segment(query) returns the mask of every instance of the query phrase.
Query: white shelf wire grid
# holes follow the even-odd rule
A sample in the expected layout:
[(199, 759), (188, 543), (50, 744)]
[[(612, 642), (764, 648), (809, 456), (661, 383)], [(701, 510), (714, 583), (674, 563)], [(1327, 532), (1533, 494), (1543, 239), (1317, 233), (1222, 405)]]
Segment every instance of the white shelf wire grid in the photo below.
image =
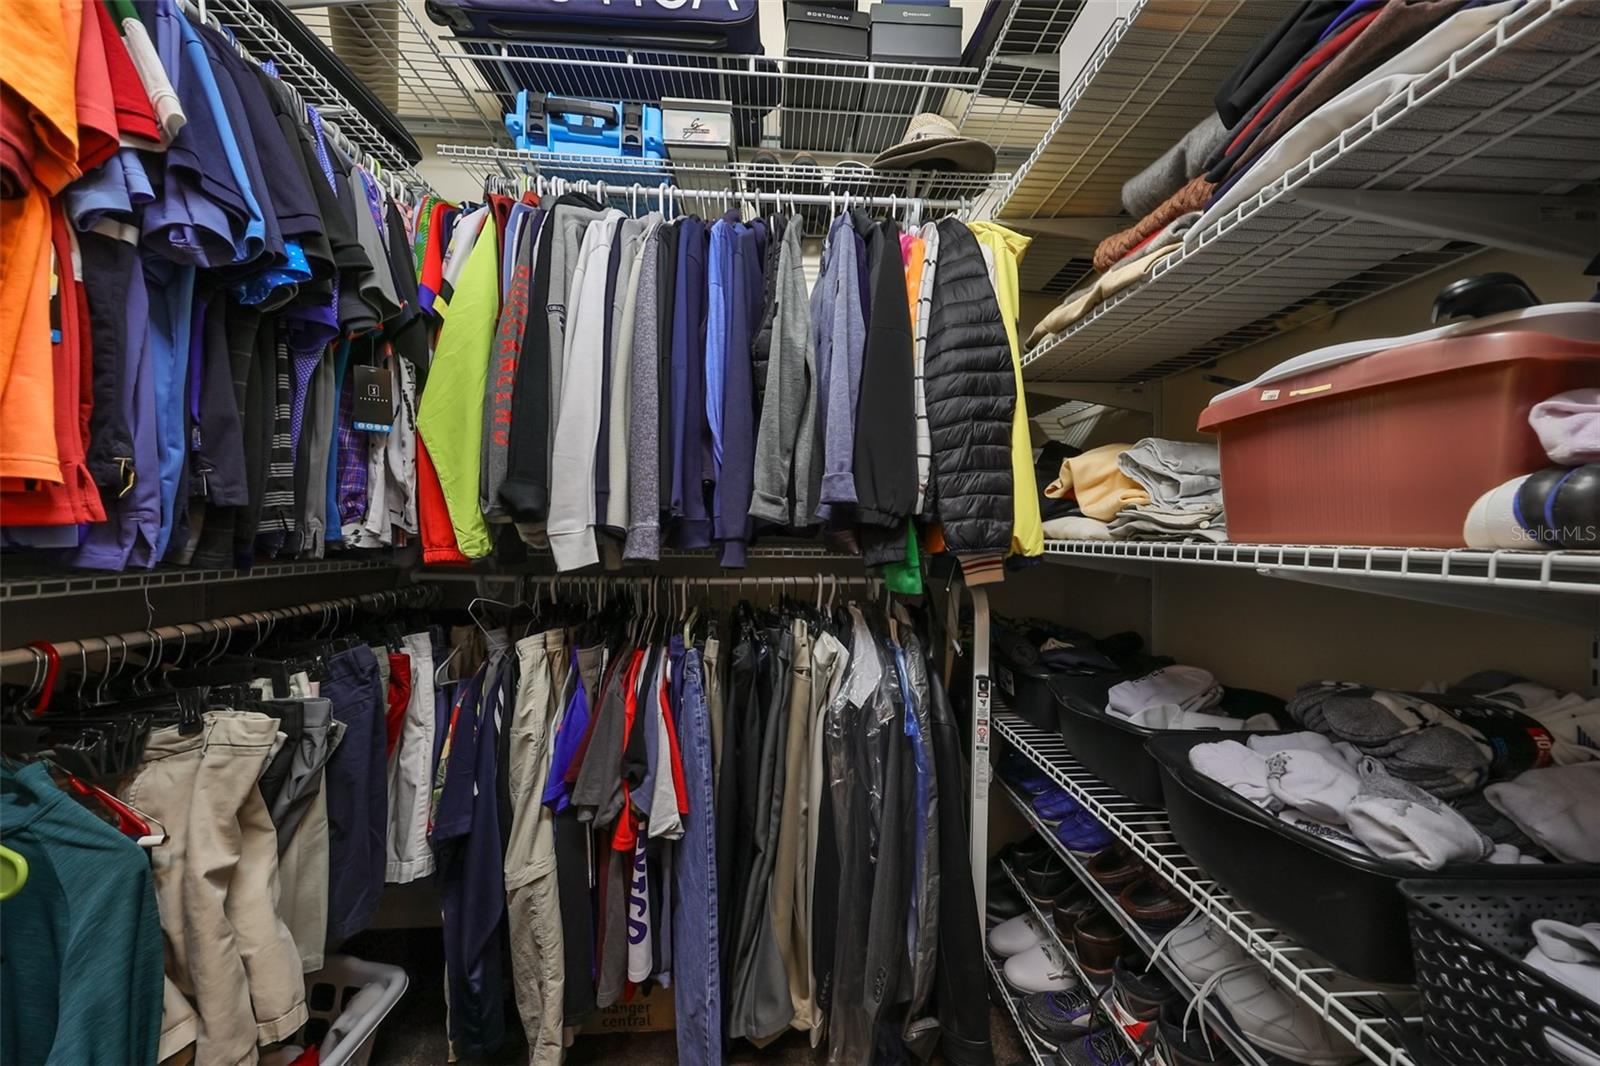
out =
[(0, 603), (13, 603), (70, 596), (275, 580), (299, 577), (319, 577), (394, 569), (388, 560), (335, 559), (331, 560), (260, 563), (248, 571), (233, 569), (163, 568), (145, 572), (105, 574), (51, 572), (32, 574), (20, 563), (10, 562), (0, 582)]
[[(1029, 802), (1001, 778), (1001, 790), (1037, 834), (1042, 837), (1080, 881), (1088, 888), (1098, 904), (1120, 924), (1146, 960), (1155, 954), (1157, 939), (1126, 914), (1111, 893), (1095, 880), (1078, 856), (1063, 846), (1046, 823), (1036, 813)], [(1229, 1019), (1217, 1014), (1207, 1014), (1210, 1031), (1221, 1038), (1247, 1066), (1276, 1066), (1271, 1057), (1265, 1055), (1246, 1040)], [(1157, 969), (1188, 999), (1197, 995), (1197, 988), (1163, 955), (1156, 960)], [(1073, 957), (1073, 965), (1087, 982), (1087, 976)], [(1137, 1048), (1131, 1037), (1119, 1026), (1131, 1047)], [(1023, 895), (1031, 907), (1033, 903), (1024, 890)]]
[(1018, 997), (1006, 984), (999, 966), (984, 944), (984, 959), (995, 992), (1003, 1001), (1031, 1061), (1037, 1066), (1054, 1066), (1056, 1059), (1052, 1049), (1045, 1047), (1026, 1025), (1022, 1017)]
[(693, 196), (701, 190), (775, 194), (812, 198), (834, 196), (842, 207), (846, 198), (912, 198), (955, 204), (971, 204), (996, 192), (1008, 175), (969, 174), (935, 170), (883, 170), (834, 164), (813, 166), (747, 161), (710, 162), (617, 157), (578, 153), (552, 153), (473, 145), (441, 144), (437, 150), (440, 157), (457, 163), (480, 180), (496, 176), (512, 180), (525, 176), (606, 182), (609, 195), (656, 198), (662, 185)]
[(1204, 913), (1206, 918), (1249, 953), (1282, 988), (1303, 1000), (1369, 1060), (1381, 1066), (1415, 1066), (1391, 1020), (1398, 1012), (1394, 997), (1404, 997), (1402, 990), (1380, 990), (1353, 980), (1244, 910), (1213, 881), (1206, 877), (1172, 838), (1165, 812), (1133, 803), (1096, 778), (1075, 759), (1061, 737), (1035, 727), (1007, 708), (996, 706), (993, 725), (1000, 736), (1066, 790), (1151, 869)]
[(1057, 956), (1067, 962), (1080, 984), (1080, 988), (1090, 994), (1095, 1001), (1094, 1028), (1110, 1027), (1115, 1029), (1121, 1041), (1137, 1058), (1142, 1050), (1130, 1033), (1113, 1019), (1110, 1006), (1111, 990), (1109, 985), (1104, 990), (1096, 989), (1077, 957), (1072, 945), (1063, 939), (1039, 906), (1028, 893), (1018, 876), (1008, 863), (1002, 861), (998, 864), (1033, 916), (1035, 921), (1052, 945)]
[(1092, 557), (1221, 566), (1261, 570), (1343, 574), (1413, 582), (1427, 582), (1572, 593), (1600, 597), (1600, 552), (1574, 551), (1537, 551), (1261, 544), (1054, 540), (1045, 542), (1046, 555)]
[(234, 36), (238, 44), (257, 62), (273, 64), (280, 79), (292, 88), (359, 151), (369, 156), (408, 185), (424, 188), (426, 184), (391, 141), (375, 125), (353, 106), (333, 83), (289, 42), (276, 27), (259, 12), (251, 0), (206, 0), (207, 16), (215, 16)]
[(991, 40), (982, 23), (975, 29), (974, 40), (983, 55), (976, 90), (960, 95), (950, 113), (964, 134), (985, 139), (1006, 159), (1023, 160), (1034, 150), (1049, 129), (1059, 109), (1059, 47), (1086, 0), (1011, 0), (992, 10), (999, 19)]
[(471, 68), (508, 111), (516, 91), (523, 89), (594, 100), (657, 104), (665, 97), (728, 102), (732, 107), (734, 139), (739, 149), (769, 148), (850, 156), (864, 162), (899, 140), (913, 114), (953, 110), (960, 93), (976, 90), (980, 71), (973, 67), (783, 55), (754, 55), (553, 43), (530, 40), (446, 35), (434, 39), (445, 64)]
[(1295, 578), (1401, 597), (1596, 626), (1600, 624), (1600, 551), (1534, 551), (1260, 544), (1050, 540), (1045, 542), (1044, 555), (1067, 563), (1110, 565), (1174, 564), (1251, 570), (1266, 576)]
[(361, 2), (331, 0), (288, 0), (298, 18), (332, 48), (370, 90), (393, 111), (413, 134), (433, 134), (493, 140), (504, 136), (498, 98), (471, 67), (445, 61), (438, 41), (446, 32), (426, 19), (421, 0), (373, 0)]
[[(1296, 5), (1286, 0), (1145, 0), (1114, 27), (1035, 141), (1036, 148), (1015, 173), (1000, 212), (1007, 219), (1070, 215), (1105, 216), (1121, 214), (1121, 186), (1156, 159), (1213, 110), (1213, 90), (1234, 67)], [(1034, 109), (1014, 108), (1016, 124), (1029, 123)]]
[(1480, 249), (1472, 242), (1428, 236), (1388, 223), (1351, 218), (1296, 202), (1299, 188), (1564, 195), (1600, 177), (1600, 7), (1591, 0), (1531, 0), (1298, 164), (1153, 267), (1146, 279), (1113, 295), (1084, 318), (1024, 354), (1024, 375), (1035, 381), (1148, 381), (1194, 366), (1451, 264)]

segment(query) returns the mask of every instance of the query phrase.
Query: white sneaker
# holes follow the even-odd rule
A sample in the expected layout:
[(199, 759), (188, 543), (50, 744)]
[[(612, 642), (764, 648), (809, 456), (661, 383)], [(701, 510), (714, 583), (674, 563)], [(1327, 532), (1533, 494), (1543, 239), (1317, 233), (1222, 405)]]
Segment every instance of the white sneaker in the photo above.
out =
[(1273, 983), (1260, 963), (1251, 958), (1242, 946), (1198, 912), (1168, 935), (1164, 953), (1199, 991), (1191, 1011), (1200, 1010), (1199, 1002), (1214, 993), (1216, 1002), (1225, 1008), (1243, 1035), (1256, 1046), (1304, 1066), (1339, 1066), (1360, 1058), (1360, 1053), (1307, 1003)]
[(1067, 991), (1080, 983), (1068, 961), (1058, 958), (1053, 945), (1042, 942), (1025, 951), (1007, 958), (1003, 971), (1006, 982), (1014, 989), (1025, 994)]
[(995, 926), (987, 933), (990, 950), (997, 956), (1008, 958), (1038, 945), (1044, 941), (1045, 935), (1032, 914), (1024, 912)]

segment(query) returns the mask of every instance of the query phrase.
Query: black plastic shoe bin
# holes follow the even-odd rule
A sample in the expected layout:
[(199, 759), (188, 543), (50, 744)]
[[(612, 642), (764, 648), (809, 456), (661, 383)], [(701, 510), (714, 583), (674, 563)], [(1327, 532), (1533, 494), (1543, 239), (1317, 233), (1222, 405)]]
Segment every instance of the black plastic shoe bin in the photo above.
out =
[[(1433, 872), (1350, 852), (1286, 824), (1189, 766), (1189, 748), (1220, 739), (1216, 734), (1168, 734), (1152, 739), (1147, 746), (1160, 767), (1165, 804), (1176, 841), (1205, 872), (1249, 910), (1351, 976), (1378, 983), (1410, 983), (1415, 975), (1406, 905), (1398, 887), (1401, 880), (1423, 874), (1438, 883), (1481, 886), (1529, 880), (1529, 866), (1470, 864)], [(1588, 878), (1591, 888), (1600, 884), (1600, 866), (1551, 864), (1534, 879), (1537, 883), (1560, 884)]]
[(1565, 1061), (1551, 1047), (1546, 1034), (1558, 1033), (1600, 1060), (1600, 1005), (1521, 962), (1535, 943), (1529, 928), (1535, 919), (1550, 918), (1576, 925), (1600, 922), (1600, 879), (1591, 877), (1573, 881), (1552, 881), (1546, 878), (1484, 881), (1421, 879), (1401, 881), (1400, 890), (1408, 905), (1427, 1056), (1441, 1065), (1514, 1066)]

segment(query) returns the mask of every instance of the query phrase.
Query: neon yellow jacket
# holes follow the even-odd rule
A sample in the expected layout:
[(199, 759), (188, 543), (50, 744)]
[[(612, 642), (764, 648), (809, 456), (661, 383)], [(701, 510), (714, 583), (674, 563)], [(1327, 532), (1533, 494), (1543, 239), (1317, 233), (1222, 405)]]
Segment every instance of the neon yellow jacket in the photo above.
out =
[(437, 472), (459, 548), (470, 559), (489, 555), (493, 543), (479, 503), (483, 408), (488, 366), (499, 312), (500, 261), (496, 226), (492, 217), (486, 220), (464, 267), (436, 347), (416, 423)]
[(1018, 339), (1019, 293), (1018, 266), (1032, 239), (994, 222), (984, 221), (966, 224), (974, 236), (989, 251), (993, 262), (992, 280), (1011, 347), (1017, 397), (1012, 428), (1012, 452), (1014, 503), (1012, 554), (1039, 556), (1043, 553), (1043, 534), (1025, 397)]

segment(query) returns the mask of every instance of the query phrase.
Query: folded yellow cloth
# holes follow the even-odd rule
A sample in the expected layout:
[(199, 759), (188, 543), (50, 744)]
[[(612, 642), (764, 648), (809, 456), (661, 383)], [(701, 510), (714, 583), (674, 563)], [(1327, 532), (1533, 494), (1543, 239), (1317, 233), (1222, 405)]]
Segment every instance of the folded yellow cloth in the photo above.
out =
[(1131, 446), (1121, 443), (1104, 445), (1063, 461), (1058, 478), (1045, 489), (1045, 496), (1055, 499), (1074, 497), (1085, 516), (1107, 522), (1124, 508), (1149, 504), (1151, 499), (1145, 489), (1122, 472), (1118, 466), (1118, 457)]

